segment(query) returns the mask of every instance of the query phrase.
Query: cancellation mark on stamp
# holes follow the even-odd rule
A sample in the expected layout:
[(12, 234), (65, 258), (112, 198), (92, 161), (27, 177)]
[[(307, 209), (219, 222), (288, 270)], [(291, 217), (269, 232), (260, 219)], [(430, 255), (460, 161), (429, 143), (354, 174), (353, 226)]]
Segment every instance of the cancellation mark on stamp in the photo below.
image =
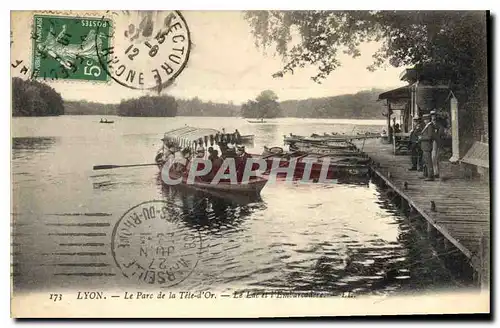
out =
[(161, 12), (154, 12), (146, 11), (137, 13), (123, 12), (113, 12), (111, 16), (114, 23), (114, 44), (107, 48), (97, 48), (97, 56), (103, 68), (113, 80), (123, 86), (133, 89), (153, 90), (158, 92), (172, 84), (186, 66), (189, 58), (190, 48), (190, 33), (185, 19), (179, 11)]

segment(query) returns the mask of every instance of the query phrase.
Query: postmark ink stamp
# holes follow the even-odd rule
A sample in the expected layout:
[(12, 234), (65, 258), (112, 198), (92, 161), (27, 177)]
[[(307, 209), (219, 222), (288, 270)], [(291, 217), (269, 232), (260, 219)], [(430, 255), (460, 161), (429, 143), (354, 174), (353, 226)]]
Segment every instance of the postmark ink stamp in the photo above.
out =
[(32, 74), (34, 78), (46, 78), (68, 80), (107, 81), (109, 77), (99, 62), (96, 48), (109, 48), (110, 42), (111, 20), (92, 17), (79, 17), (44, 15), (34, 15), (32, 37)]
[(158, 12), (154, 11), (141, 11), (139, 12), (114, 12), (110, 14), (114, 23), (113, 40), (113, 45), (106, 48), (96, 46), (97, 56), (102, 67), (114, 81), (123, 86), (133, 89), (153, 90), (158, 92), (172, 84), (186, 66), (188, 61), (191, 47), (191, 41), (189, 29), (185, 19), (179, 11)]
[(113, 259), (124, 276), (142, 284), (153, 285), (163, 288), (175, 286), (183, 281), (192, 273), (198, 262), (200, 253), (202, 248), (200, 235), (198, 231), (188, 227), (182, 223), (183, 214), (176, 210), (176, 206), (167, 201), (159, 200), (154, 200), (139, 204), (129, 209), (118, 221), (113, 229), (111, 246)]

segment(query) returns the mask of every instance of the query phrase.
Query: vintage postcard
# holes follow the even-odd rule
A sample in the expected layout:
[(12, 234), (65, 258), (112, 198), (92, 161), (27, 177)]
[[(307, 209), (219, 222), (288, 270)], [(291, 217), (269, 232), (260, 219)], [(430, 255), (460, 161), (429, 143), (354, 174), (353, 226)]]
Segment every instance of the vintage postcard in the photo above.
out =
[(11, 316), (15, 318), (127, 317), (132, 318), (245, 318), (490, 313), (490, 103), (488, 88), (489, 11), (144, 11), (118, 10), (114, 11), (12, 11), (10, 48), (11, 92)]

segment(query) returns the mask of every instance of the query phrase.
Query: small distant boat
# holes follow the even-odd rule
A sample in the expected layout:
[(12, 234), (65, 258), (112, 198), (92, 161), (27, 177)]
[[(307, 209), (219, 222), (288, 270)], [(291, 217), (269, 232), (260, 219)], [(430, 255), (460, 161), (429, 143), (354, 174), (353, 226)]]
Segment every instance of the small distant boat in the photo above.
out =
[(266, 123), (268, 122), (263, 120), (265, 119), (261, 118), (260, 120), (247, 120), (247, 122), (252, 123)]
[(98, 123), (102, 123), (109, 124), (114, 123), (114, 121), (102, 120)]

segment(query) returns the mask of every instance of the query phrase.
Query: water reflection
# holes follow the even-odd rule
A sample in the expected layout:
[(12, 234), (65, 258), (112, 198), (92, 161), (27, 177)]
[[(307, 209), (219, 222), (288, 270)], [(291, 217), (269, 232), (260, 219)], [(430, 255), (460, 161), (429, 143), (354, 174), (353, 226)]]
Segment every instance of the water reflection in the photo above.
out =
[[(58, 137), (12, 138), (14, 186), (13, 199), (14, 224), (13, 249), (14, 287), (24, 287), (28, 290), (66, 286), (89, 286), (88, 290), (116, 284), (116, 291), (131, 283), (122, 278), (109, 251), (112, 227), (123, 213), (125, 205), (160, 197), (170, 203), (171, 216), (182, 216), (184, 228), (199, 231), (204, 246), (198, 266), (182, 288), (193, 290), (204, 288), (225, 289), (273, 289), (322, 290), (337, 294), (347, 291), (385, 294), (406, 289), (430, 289), (454, 284), (449, 272), (443, 268), (427, 238), (416, 233), (408, 221), (379, 189), (371, 185), (368, 178), (338, 180), (338, 184), (308, 184), (266, 185), (261, 197), (254, 199), (227, 194), (210, 193), (163, 185), (156, 167), (92, 172), (91, 165), (116, 163), (121, 164), (148, 162), (157, 147), (157, 136), (152, 136), (150, 131), (163, 131), (166, 125), (173, 128), (192, 123), (193, 117), (156, 119), (140, 118), (122, 118), (115, 129), (104, 129), (95, 122), (96, 118), (61, 116), (57, 120), (32, 122), (45, 136), (57, 133)], [(223, 119), (228, 131), (237, 128), (243, 134), (255, 134), (255, 144), (249, 153), (261, 153), (264, 145), (281, 145), (284, 135), (291, 133), (304, 135), (327, 132), (352, 133), (353, 124), (329, 124), (298, 119), (269, 124), (247, 124), (239, 119)], [(101, 267), (61, 267), (53, 264), (70, 263), (108, 265)], [(205, 118), (198, 120), (207, 127), (220, 126), (220, 118)], [(54, 235), (69, 233), (96, 234), (91, 236)]]
[(433, 247), (432, 242), (422, 228), (423, 219), (416, 216), (412, 219), (407, 217), (394, 203), (394, 196), (385, 189), (375, 184), (375, 188), (379, 206), (395, 216), (395, 220), (394, 224), (398, 229), (398, 241), (402, 248), (406, 250), (405, 258), (392, 268), (403, 274), (404, 279), (398, 276), (395, 277), (398, 281), (402, 290), (422, 290), (431, 286), (441, 287), (452, 286), (472, 286), (472, 280), (458, 270), (454, 271), (448, 269), (445, 265), (443, 256), (453, 256), (453, 252), (461, 253), (457, 250), (447, 250), (446, 253), (439, 249)]
[[(268, 146), (270, 145), (268, 144), (274, 140), (280, 140), (281, 138), (278, 133), (279, 128), (277, 125), (265, 124), (254, 124), (255, 126), (255, 133), (254, 131), (255, 137), (254, 147), (266, 145)], [(262, 147), (258, 147), (260, 151), (260, 149)]]
[(56, 143), (57, 139), (52, 137), (22, 137), (18, 138), (12, 138), (12, 146), (13, 150), (32, 149), (36, 149), (40, 150), (47, 149), (51, 148)]
[(46, 152), (52, 148), (58, 143), (58, 139), (53, 137), (22, 137), (18, 138), (12, 138), (12, 161), (23, 159), (28, 161), (33, 159), (36, 156), (34, 155)]
[(169, 186), (163, 183), (159, 174), (158, 176), (157, 183), (164, 199), (177, 205), (181, 208), (184, 221), (187, 225), (195, 229), (208, 232), (219, 233), (223, 230), (232, 229), (237, 229), (240, 224), (254, 211), (264, 209), (265, 205), (260, 196), (243, 196), (226, 193), (200, 191), (191, 189), (184, 186)]

